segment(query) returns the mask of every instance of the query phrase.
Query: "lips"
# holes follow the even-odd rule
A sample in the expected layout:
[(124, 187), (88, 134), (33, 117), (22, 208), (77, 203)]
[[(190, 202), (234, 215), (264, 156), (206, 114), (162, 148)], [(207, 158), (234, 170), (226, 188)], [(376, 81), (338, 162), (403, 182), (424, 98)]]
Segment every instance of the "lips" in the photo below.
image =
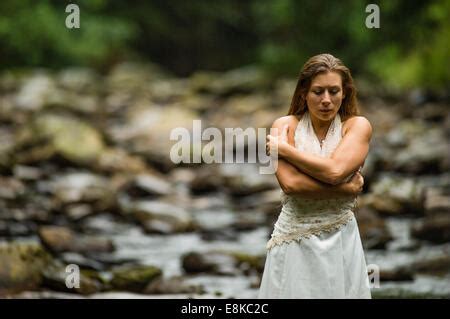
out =
[(327, 113), (331, 112), (331, 110), (320, 110), (320, 112)]

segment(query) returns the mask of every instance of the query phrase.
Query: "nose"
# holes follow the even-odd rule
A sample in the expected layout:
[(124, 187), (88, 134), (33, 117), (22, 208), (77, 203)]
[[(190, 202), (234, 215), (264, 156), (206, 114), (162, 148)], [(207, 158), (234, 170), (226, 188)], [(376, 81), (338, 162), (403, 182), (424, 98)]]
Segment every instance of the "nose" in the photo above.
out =
[(323, 98), (321, 102), (322, 104), (327, 105), (331, 103), (330, 96), (328, 90), (325, 90)]

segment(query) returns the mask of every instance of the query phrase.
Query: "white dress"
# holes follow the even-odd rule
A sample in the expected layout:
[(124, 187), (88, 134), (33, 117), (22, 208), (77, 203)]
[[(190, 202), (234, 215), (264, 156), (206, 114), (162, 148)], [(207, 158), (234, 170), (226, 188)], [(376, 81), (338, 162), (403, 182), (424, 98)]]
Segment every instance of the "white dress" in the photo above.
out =
[[(341, 298), (371, 298), (368, 276), (364, 253), (356, 220), (353, 212), (356, 204), (356, 198), (305, 199), (292, 195), (287, 195), (281, 190), (281, 201), (283, 206), (267, 246), (268, 251), (258, 297), (270, 299), (279, 298), (318, 298), (322, 299)], [(342, 122), (338, 113), (328, 129), (322, 148), (313, 129), (309, 114), (307, 111), (300, 120), (295, 132), (295, 145), (300, 151), (314, 154), (324, 157), (329, 157), (337, 146), (342, 137)]]

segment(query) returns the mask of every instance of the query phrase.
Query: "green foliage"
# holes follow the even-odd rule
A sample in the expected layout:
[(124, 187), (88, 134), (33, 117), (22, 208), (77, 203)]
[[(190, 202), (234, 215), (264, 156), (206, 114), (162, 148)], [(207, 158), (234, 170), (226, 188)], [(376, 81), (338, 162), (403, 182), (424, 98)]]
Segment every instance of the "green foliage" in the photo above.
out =
[(0, 67), (37, 66), (61, 67), (67, 65), (83, 65), (106, 68), (120, 60), (132, 57), (150, 60), (163, 65), (178, 75), (187, 75), (198, 69), (225, 70), (247, 64), (260, 64), (275, 75), (296, 75), (307, 58), (318, 53), (329, 52), (339, 57), (357, 74), (362, 74), (389, 85), (400, 88), (420, 86), (437, 88), (448, 87), (450, 80), (450, 69), (444, 65), (449, 60), (450, 18), (450, 0), (381, 0), (376, 3), (380, 6), (381, 29), (369, 29), (365, 27), (366, 6), (374, 1), (348, 0), (344, 2), (324, 0), (307, 1), (289, 0), (252, 0), (142, 1), (125, 2), (110, 0), (86, 0), (72, 1), (79, 5), (81, 13), (81, 28), (68, 30), (65, 26), (65, 7), (69, 2), (53, 0), (23, 0), (19, 1), (5, 0), (0, 3)]
[(2, 48), (0, 56), (2, 66), (37, 66), (42, 65), (55, 67), (65, 65), (77, 65), (82, 64), (100, 67), (121, 55), (126, 47), (125, 41), (130, 39), (134, 33), (133, 25), (125, 20), (112, 16), (100, 13), (103, 1), (85, 1), (80, 5), (81, 17), (81, 29), (69, 29), (65, 27), (66, 12), (63, 3), (54, 4), (50, 1), (21, 0), (0, 2), (0, 41)]

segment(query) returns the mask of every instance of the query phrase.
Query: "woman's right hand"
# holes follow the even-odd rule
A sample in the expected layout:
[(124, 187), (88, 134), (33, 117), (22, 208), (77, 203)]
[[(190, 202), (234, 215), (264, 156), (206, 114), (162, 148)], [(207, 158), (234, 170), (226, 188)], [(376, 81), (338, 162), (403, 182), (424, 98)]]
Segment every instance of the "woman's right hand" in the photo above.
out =
[(353, 195), (357, 195), (362, 192), (364, 183), (364, 179), (360, 172), (358, 170), (347, 183), (349, 185), (347, 185), (351, 194)]

